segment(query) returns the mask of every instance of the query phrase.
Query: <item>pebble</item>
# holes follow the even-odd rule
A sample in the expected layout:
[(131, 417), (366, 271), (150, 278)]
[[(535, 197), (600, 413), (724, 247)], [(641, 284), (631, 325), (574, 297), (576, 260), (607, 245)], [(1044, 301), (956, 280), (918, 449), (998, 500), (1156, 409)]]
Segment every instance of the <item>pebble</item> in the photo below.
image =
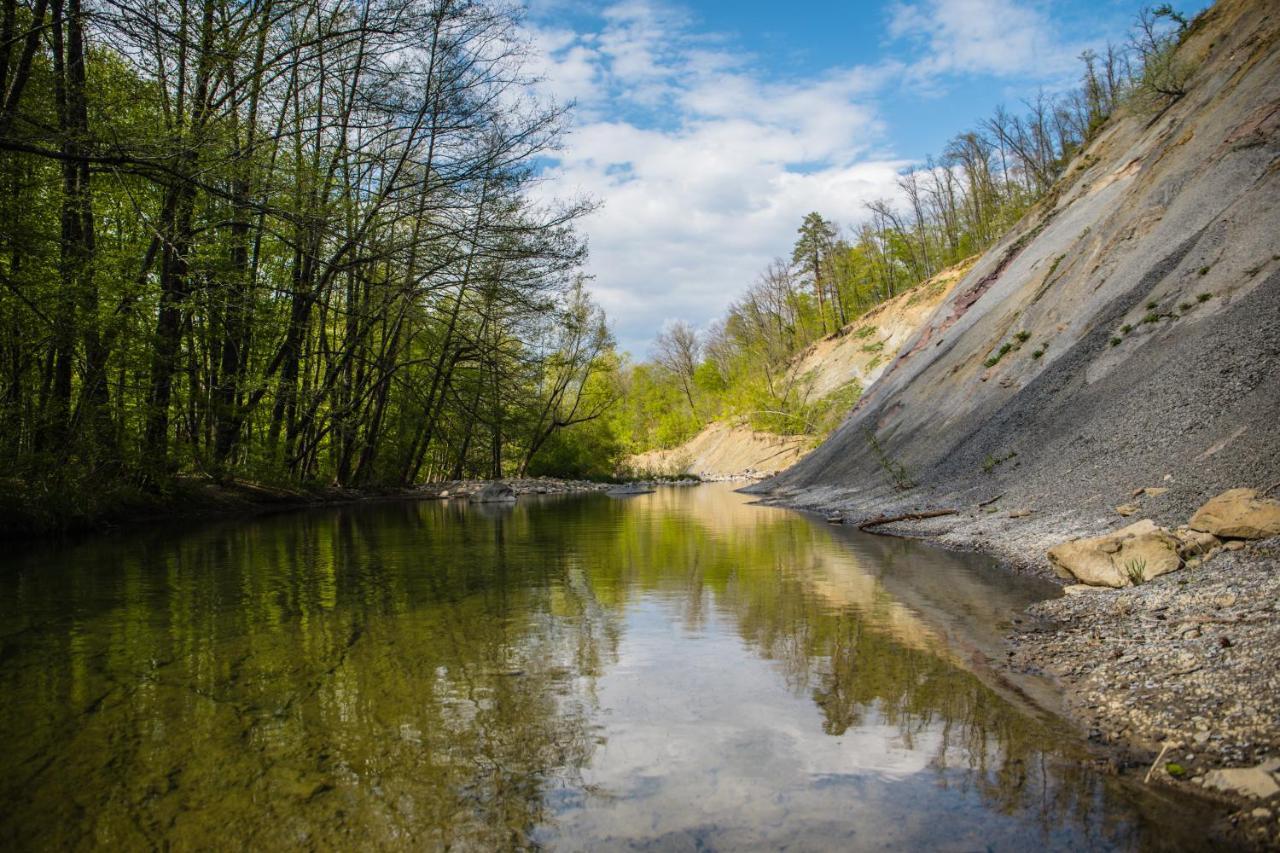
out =
[(1248, 766), (1280, 754), (1280, 696), (1280, 538), (1254, 541), (1246, 550), (1224, 550), (1210, 563), (1182, 570), (1125, 590), (1069, 590), (1065, 596), (1036, 603), (1029, 611), (1052, 629), (1017, 634), (1009, 641), (1023, 665), (1063, 674), (1068, 703), (1110, 740), (1140, 749), (1153, 742), (1180, 740), (1196, 765), (1193, 783), (1204, 784), (1207, 772)]

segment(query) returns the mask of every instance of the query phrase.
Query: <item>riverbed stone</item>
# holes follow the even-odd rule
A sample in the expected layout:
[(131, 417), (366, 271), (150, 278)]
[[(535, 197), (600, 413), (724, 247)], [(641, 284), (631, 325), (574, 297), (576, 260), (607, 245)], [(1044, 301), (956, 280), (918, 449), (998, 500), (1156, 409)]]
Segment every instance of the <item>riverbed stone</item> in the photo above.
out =
[(495, 481), (486, 485), (472, 496), (471, 501), (479, 503), (500, 503), (516, 501), (516, 493), (510, 485), (501, 481)]
[(1280, 759), (1271, 759), (1253, 767), (1241, 768), (1226, 768), (1210, 771), (1205, 777), (1205, 786), (1220, 790), (1233, 792), (1249, 798), (1266, 798), (1280, 792), (1280, 786), (1272, 774), (1280, 768)]
[(1239, 488), (1227, 491), (1213, 498), (1198, 509), (1189, 522), (1189, 527), (1211, 533), (1221, 538), (1236, 539), (1259, 539), (1280, 535), (1280, 502), (1262, 496), (1254, 489)]
[(1183, 560), (1179, 553), (1179, 539), (1147, 518), (1110, 533), (1096, 537), (1073, 540), (1049, 549), (1048, 558), (1055, 572), (1062, 578), (1073, 578), (1085, 584), (1118, 588), (1132, 585), (1128, 566), (1140, 565), (1144, 581), (1182, 568)]

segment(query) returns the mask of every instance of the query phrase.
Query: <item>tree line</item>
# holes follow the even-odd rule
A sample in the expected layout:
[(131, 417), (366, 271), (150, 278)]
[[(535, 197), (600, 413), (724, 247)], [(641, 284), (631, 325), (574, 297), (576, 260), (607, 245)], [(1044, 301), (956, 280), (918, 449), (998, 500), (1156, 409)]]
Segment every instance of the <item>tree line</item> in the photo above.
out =
[(14, 490), (63, 482), (127, 482), (160, 489), (176, 474), (351, 485), (408, 484), (428, 478), (531, 473), (567, 427), (598, 418), (612, 402), (617, 361), (604, 316), (581, 285), (584, 245), (573, 229), (588, 203), (534, 203), (535, 166), (560, 139), (565, 112), (532, 96), (519, 20), (505, 4), (455, 0), (4, 0), (0, 37), (0, 470)]
[(621, 410), (622, 429), (633, 448), (670, 447), (690, 437), (711, 420), (742, 416), (755, 428), (776, 433), (822, 435), (837, 425), (860, 389), (847, 388), (833, 400), (814, 399), (804, 378), (792, 369), (794, 358), (814, 341), (846, 327), (870, 309), (992, 245), (1058, 184), (1070, 162), (1113, 114), (1123, 110), (1151, 113), (1184, 93), (1191, 70), (1174, 52), (1191, 24), (1171, 6), (1142, 8), (1124, 45), (1108, 44), (1102, 52), (1084, 51), (1079, 85), (1056, 96), (1039, 93), (1015, 112), (1001, 107), (975, 127), (953, 136), (940, 155), (898, 175), (896, 198), (872, 200), (857, 225), (843, 228), (814, 211), (803, 218), (790, 257), (775, 259), (717, 321), (700, 332), (684, 321), (671, 322), (658, 337), (649, 361), (632, 367), (625, 378), (632, 398)]

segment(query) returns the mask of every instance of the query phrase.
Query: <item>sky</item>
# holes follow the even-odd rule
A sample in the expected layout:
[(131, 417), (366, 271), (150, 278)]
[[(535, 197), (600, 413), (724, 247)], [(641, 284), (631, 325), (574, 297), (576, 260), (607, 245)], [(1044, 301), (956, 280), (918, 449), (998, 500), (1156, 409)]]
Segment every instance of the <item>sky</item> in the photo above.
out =
[(1080, 52), (1122, 40), (1142, 0), (898, 0), (894, 2), (782, 2), (770, 0), (529, 0), (526, 24), (534, 51), (529, 63), (544, 97), (574, 106), (564, 146), (546, 166), (538, 192), (548, 198), (590, 197), (600, 205), (579, 227), (589, 242), (589, 288), (608, 315), (620, 348), (643, 360), (663, 323), (682, 318), (703, 329), (752, 283), (774, 257), (788, 257), (803, 216), (814, 209), (842, 227), (857, 226), (870, 199), (893, 197), (899, 171), (941, 151), (950, 137), (975, 125), (1001, 103), (1011, 107), (1041, 90), (1060, 91), (1078, 80)]

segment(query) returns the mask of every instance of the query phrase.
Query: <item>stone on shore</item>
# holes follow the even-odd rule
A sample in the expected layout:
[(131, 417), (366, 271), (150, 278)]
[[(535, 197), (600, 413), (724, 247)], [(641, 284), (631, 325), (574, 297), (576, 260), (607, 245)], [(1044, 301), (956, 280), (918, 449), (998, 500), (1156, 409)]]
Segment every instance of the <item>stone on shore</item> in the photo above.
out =
[(1147, 518), (1106, 535), (1069, 541), (1049, 550), (1048, 557), (1055, 572), (1062, 578), (1073, 578), (1085, 584), (1120, 588), (1134, 585), (1130, 570), (1141, 575), (1140, 582), (1177, 570), (1183, 565), (1179, 551), (1180, 541), (1168, 531)]
[(495, 481), (486, 485), (471, 497), (471, 501), (479, 503), (500, 503), (516, 501), (516, 494), (513, 488), (505, 482)]
[(1209, 500), (1193, 515), (1189, 523), (1192, 528), (1210, 533), (1221, 538), (1236, 539), (1259, 539), (1280, 535), (1280, 502), (1260, 496), (1256, 490), (1240, 488), (1227, 491)]
[(1280, 759), (1271, 759), (1253, 767), (1243, 768), (1227, 768), (1210, 771), (1205, 777), (1204, 786), (1232, 792), (1251, 798), (1266, 798), (1280, 792), (1280, 786), (1272, 774), (1280, 770)]
[(631, 496), (655, 493), (656, 489), (646, 484), (636, 483), (618, 485), (609, 489), (605, 493), (611, 496)]
[(1222, 544), (1218, 538), (1210, 533), (1186, 527), (1179, 527), (1174, 532), (1174, 536), (1180, 541), (1179, 552), (1184, 559), (1208, 556), (1215, 552)]

